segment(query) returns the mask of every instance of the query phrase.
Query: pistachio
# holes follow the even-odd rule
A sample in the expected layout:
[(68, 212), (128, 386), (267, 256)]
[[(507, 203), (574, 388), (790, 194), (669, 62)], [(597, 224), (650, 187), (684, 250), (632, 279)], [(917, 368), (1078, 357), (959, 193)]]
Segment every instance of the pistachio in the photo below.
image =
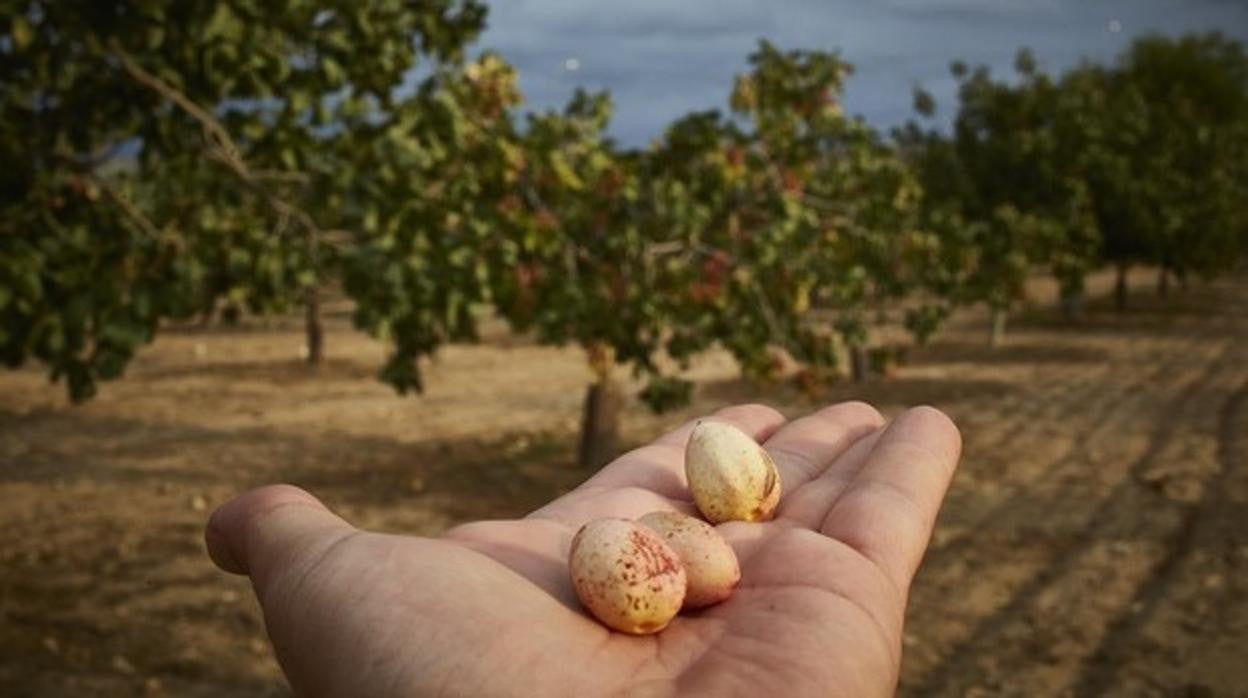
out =
[(685, 570), (687, 583), (683, 609), (696, 609), (722, 602), (731, 596), (741, 577), (740, 567), (734, 550), (713, 526), (693, 517), (675, 511), (655, 511), (640, 518), (639, 522), (657, 533), (678, 556)]
[(590, 522), (581, 528), (572, 540), (569, 562), (572, 583), (579, 599), (593, 616), (610, 628), (632, 634), (650, 634), (662, 630), (680, 610), (686, 593), (686, 574), (678, 556), (655, 532), (635, 522), (608, 518)]
[(696, 425), (686, 446), (685, 467), (689, 488), (699, 510), (709, 522), (741, 521), (756, 522), (771, 519), (779, 502), (780, 486), (778, 471), (769, 454), (751, 437), (735, 427), (721, 422), (705, 421)]

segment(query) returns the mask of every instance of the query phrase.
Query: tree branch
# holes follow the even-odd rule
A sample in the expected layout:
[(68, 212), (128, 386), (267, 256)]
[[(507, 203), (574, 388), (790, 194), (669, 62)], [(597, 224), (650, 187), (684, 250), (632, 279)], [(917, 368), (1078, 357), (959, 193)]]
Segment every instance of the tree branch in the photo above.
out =
[(250, 180), (250, 174), (245, 164), (239, 157), (240, 150), (234, 142), (222, 124), (213, 116), (181, 92), (140, 66), (124, 49), (116, 39), (109, 41), (110, 49), (128, 75), (138, 83), (156, 92), (176, 105), (197, 121), (218, 147), (226, 151), (225, 154), (241, 176)]
[[(211, 145), (209, 155), (227, 167), (243, 182), (261, 195), (278, 215), (295, 221), (307, 232), (315, 255), (315, 247), (318, 242), (323, 241), (335, 247), (341, 246), (344, 231), (333, 231), (333, 235), (327, 236), (310, 214), (265, 188), (259, 179), (275, 179), (275, 173), (266, 171), (257, 176), (248, 166), (241, 154), (241, 150), (218, 119), (183, 93), (143, 68), (113, 39), (109, 44), (111, 52), (129, 77), (173, 103), (199, 123)], [(307, 181), (306, 174), (295, 172), (281, 173), (282, 178)]]
[(181, 236), (169, 233), (159, 228), (122, 193), (117, 191), (105, 181), (94, 177), (89, 177), (90, 181), (116, 206), (122, 211), (123, 215), (139, 228), (145, 234), (155, 239), (163, 240), (172, 244), (180, 251), (185, 250), (186, 242)]

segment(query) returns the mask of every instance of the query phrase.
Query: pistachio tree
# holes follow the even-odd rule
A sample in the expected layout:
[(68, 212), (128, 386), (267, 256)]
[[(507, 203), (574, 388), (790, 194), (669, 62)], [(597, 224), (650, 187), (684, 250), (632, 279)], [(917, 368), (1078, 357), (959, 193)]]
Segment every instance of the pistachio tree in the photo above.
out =
[[(1084, 183), (1072, 173), (1070, 143), (1058, 137), (1058, 83), (1040, 70), (1030, 51), (1021, 50), (1015, 60), (1016, 81), (996, 80), (986, 67), (971, 69), (959, 62), (950, 68), (959, 82), (958, 109), (947, 146), (939, 133), (912, 125), (901, 135), (927, 190), (925, 219), (932, 230), (939, 232), (944, 247), (947, 295), (958, 303), (984, 303), (991, 311), (990, 343), (997, 345), (1003, 341), (1006, 317), (1011, 307), (1025, 296), (1025, 281), (1033, 266), (1048, 266), (1062, 285), (1062, 295), (1074, 309), (1082, 292), (1084, 275), (1096, 264), (1097, 239)], [(915, 101), (929, 116), (934, 104), (923, 94)]]
[[(1150, 37), (1139, 39), (1099, 81), (1078, 74), (1071, 77), (1104, 103), (1086, 140), (1092, 159), (1087, 166), (1094, 180), (1093, 196), (1101, 208), (1107, 255), (1121, 267), (1138, 260), (1159, 267), (1159, 291), (1165, 293), (1170, 276), (1208, 276), (1229, 269), (1242, 254), (1244, 230), (1242, 212), (1248, 185), (1243, 165), (1248, 156), (1245, 125), (1248, 121), (1248, 61), (1242, 44), (1217, 34), (1176, 38)], [(1114, 230), (1116, 221), (1126, 225)]]
[[(679, 323), (683, 349), (715, 341), (729, 349), (749, 374), (765, 376), (777, 366), (777, 351), (801, 364), (803, 383), (816, 384), (836, 369), (840, 346), (848, 346), (858, 375), (863, 373), (871, 326), (925, 290), (926, 261), (933, 259), (935, 238), (919, 227), (920, 187), (899, 154), (861, 119), (849, 117), (842, 109), (841, 94), (853, 68), (833, 52), (783, 51), (764, 41), (750, 57), (751, 71), (738, 77), (730, 101), (737, 120), (718, 126), (704, 115), (682, 124), (684, 131), (700, 129), (718, 136), (693, 138), (675, 129), (668, 140), (686, 152), (692, 142), (709, 150), (696, 158), (681, 150), (668, 177), (674, 187), (700, 177), (683, 169), (702, 162), (702, 177), (723, 190), (717, 197), (701, 193), (690, 239), (707, 256), (702, 266), (685, 265), (704, 277), (691, 286), (694, 301), (711, 302), (716, 310)], [(928, 335), (934, 315), (928, 312), (928, 322), (910, 324)], [(699, 322), (719, 325), (693, 336)]]
[(637, 372), (658, 380), (657, 356), (667, 324), (659, 306), (669, 290), (657, 273), (639, 198), (637, 154), (620, 151), (605, 134), (612, 107), (607, 95), (577, 91), (564, 110), (534, 114), (502, 142), (512, 165), (507, 171), (507, 193), (496, 200), (494, 220), (498, 222), (499, 238), (491, 257), (497, 264), (494, 299), (501, 313), (520, 331), (531, 332), (541, 343), (580, 346), (594, 380), (587, 394), (579, 460), (587, 466), (602, 465), (614, 455), (622, 396), (614, 375), (617, 364), (632, 365)]
[[(0, 177), (0, 353), (11, 367), (34, 359), (47, 365), (53, 378), (66, 377), (71, 398), (88, 398), (99, 379), (114, 378), (166, 320), (190, 317), (221, 304), (234, 311), (280, 312), (303, 304), (307, 311), (309, 358), (319, 359), (322, 343), (318, 307), (322, 288), (345, 284), (356, 297), (361, 325), (394, 338), (397, 350), (386, 376), (400, 386), (417, 383), (414, 357), (428, 352), (442, 339), (466, 334), (462, 300), (479, 296), (482, 283), (469, 263), (435, 268), (403, 306), (387, 305), (381, 280), (409, 280), (423, 240), (445, 259), (472, 256), (472, 236), (437, 236), (446, 217), (462, 201), (429, 207), (418, 202), (441, 196), (447, 180), (439, 165), (462, 160), (474, 129), (488, 129), (494, 95), (451, 105), (463, 83), (463, 48), (482, 30), (485, 8), (472, 0), (407, 3), (213, 1), (57, 3), (13, 0), (2, 3), (6, 20), (0, 27), (0, 151), (9, 165)], [(401, 228), (409, 255), (368, 256)], [(427, 76), (419, 90), (407, 89), (414, 71)], [(359, 267), (370, 262), (371, 282), (359, 282)], [(436, 114), (421, 108), (432, 101), (444, 108)]]

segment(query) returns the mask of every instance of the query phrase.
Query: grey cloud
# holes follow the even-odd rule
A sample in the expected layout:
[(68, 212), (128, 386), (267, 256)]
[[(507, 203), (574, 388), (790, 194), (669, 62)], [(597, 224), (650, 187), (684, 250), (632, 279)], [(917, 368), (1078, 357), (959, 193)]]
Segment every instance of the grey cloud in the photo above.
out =
[(601, 37), (628, 37), (632, 36), (692, 39), (721, 36), (755, 35), (772, 30), (776, 26), (775, 18), (768, 12), (742, 15), (727, 14), (701, 17), (686, 14), (662, 15), (644, 15), (632, 17), (614, 18), (598, 15), (588, 18), (569, 18), (556, 23), (554, 27), (567, 32), (584, 32)]
[[(1219, 30), (1248, 40), (1248, 0), (874, 0), (782, 0), (636, 0), (628, 4), (587, 3), (580, 0), (498, 0), (481, 46), (496, 49), (516, 65), (533, 108), (559, 107), (578, 85), (611, 91), (617, 107), (611, 132), (627, 145), (641, 145), (658, 136), (667, 123), (690, 111), (725, 107), (733, 76), (747, 68), (746, 58), (763, 36), (784, 48), (837, 50), (857, 68), (846, 89), (846, 107), (884, 129), (910, 117), (911, 91), (916, 82), (934, 93), (944, 119), (953, 111), (955, 91), (946, 66), (955, 59), (991, 66), (995, 75), (1011, 75), (1014, 55), (1021, 46), (1031, 47), (1045, 70), (1058, 72), (1085, 58), (1108, 61), (1140, 34)], [(580, 60), (579, 71), (566, 72), (562, 65), (569, 56)], [(1111, 19), (1122, 23), (1121, 34), (1107, 31)]]
[(881, 5), (892, 14), (910, 19), (931, 19), (946, 21), (994, 19), (1003, 21), (1016, 22), (1023, 18), (1051, 16), (1062, 12), (1062, 0), (885, 0)]

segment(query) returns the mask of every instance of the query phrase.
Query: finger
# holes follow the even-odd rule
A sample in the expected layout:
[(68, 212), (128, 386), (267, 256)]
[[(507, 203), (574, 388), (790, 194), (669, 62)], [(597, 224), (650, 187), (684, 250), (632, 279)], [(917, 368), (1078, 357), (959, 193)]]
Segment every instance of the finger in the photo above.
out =
[(732, 546), (742, 564), (777, 534), (786, 529), (798, 528), (812, 530), (818, 528), (850, 481), (861, 469), (883, 432), (878, 429), (857, 440), (815, 479), (782, 496), (774, 524), (761, 526), (752, 523), (728, 522), (717, 527)]
[[(529, 517), (556, 520), (576, 529), (591, 519), (607, 517), (636, 518), (655, 510), (678, 510), (688, 514), (693, 512), (684, 472), (684, 447), (696, 421), (690, 422), (647, 445), (621, 456), (571, 493), (532, 513)], [(722, 409), (707, 418), (732, 424), (759, 440), (766, 440), (784, 421), (784, 417), (774, 409), (760, 405), (741, 405)]]
[(782, 497), (776, 518), (779, 523), (811, 529), (818, 529), (839, 498), (862, 469), (872, 451), (884, 433), (884, 429), (879, 429), (859, 439), (835, 460), (822, 474)]
[(302, 489), (287, 485), (275, 485), (252, 490), (219, 507), (210, 517), (205, 532), (205, 540), (210, 557), (222, 569), (228, 572), (250, 576), (259, 593), (268, 588), (277, 575), (296, 573), (322, 556), (328, 548), (355, 531), (348, 523), (332, 513), (316, 498)]
[(906, 412), (887, 427), (859, 472), (833, 506), (822, 526), (823, 533), (847, 544), (877, 564), (901, 591), (907, 588), (927, 546), (939, 507), (951, 480), (960, 454), (961, 442), (957, 428), (947, 416), (931, 407), (917, 407)]
[(830, 406), (784, 425), (765, 442), (764, 446), (775, 462), (780, 476), (782, 499), (786, 493), (796, 492), (797, 488), (822, 474), (836, 459), (862, 438), (876, 431), (885, 421), (875, 408), (861, 402), (845, 402)]

